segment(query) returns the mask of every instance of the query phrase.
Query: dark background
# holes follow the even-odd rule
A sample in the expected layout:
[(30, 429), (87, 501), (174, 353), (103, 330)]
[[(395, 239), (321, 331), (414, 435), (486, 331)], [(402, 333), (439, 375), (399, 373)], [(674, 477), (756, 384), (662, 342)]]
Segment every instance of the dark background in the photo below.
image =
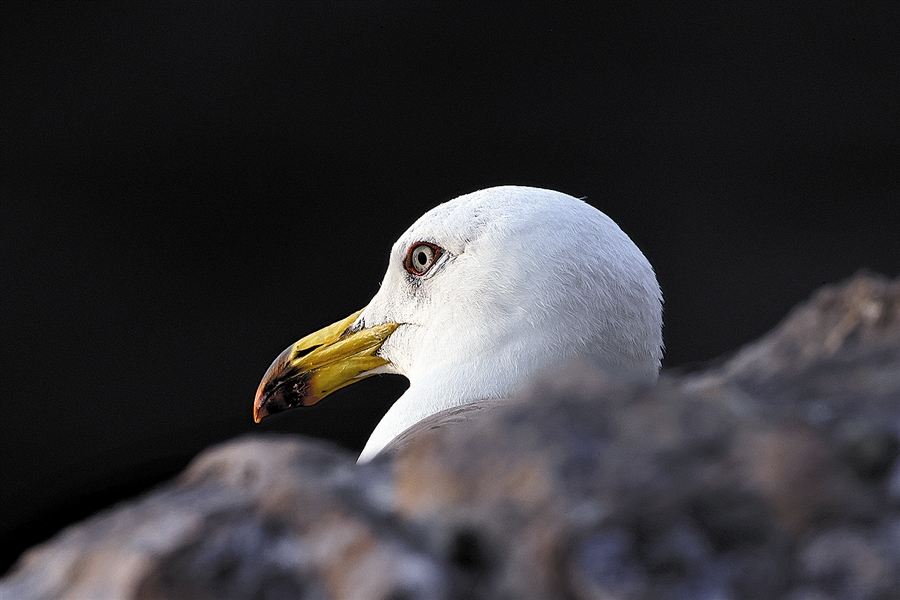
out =
[(415, 218), (439, 202), (482, 187), (511, 183), (553, 188), (587, 199), (619, 222), (654, 264), (666, 297), (666, 367), (710, 359), (758, 337), (822, 283), (838, 281), (864, 266), (895, 277), (900, 271), (900, 60), (898, 3), (657, 4), (635, 8), (631, 2), (568, 4), (193, 4), (14, 3), (2, 2), (2, 54), (2, 344), (2, 569), (24, 549), (71, 521), (172, 475), (205, 446), (245, 432), (291, 431), (320, 435), (358, 449), (381, 414), (406, 386), (401, 378), (373, 378), (314, 406), (252, 424), (251, 403), (257, 383), (273, 358), (294, 340), (365, 305), (378, 287), (392, 242)]

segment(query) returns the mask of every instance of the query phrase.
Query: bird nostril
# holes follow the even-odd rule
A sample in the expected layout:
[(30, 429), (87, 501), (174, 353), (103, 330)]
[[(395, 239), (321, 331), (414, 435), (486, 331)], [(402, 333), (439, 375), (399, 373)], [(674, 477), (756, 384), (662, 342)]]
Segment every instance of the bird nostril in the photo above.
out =
[(294, 352), (291, 358), (295, 360), (296, 359), (301, 358), (307, 355), (316, 349), (320, 347), (320, 345), (314, 345)]

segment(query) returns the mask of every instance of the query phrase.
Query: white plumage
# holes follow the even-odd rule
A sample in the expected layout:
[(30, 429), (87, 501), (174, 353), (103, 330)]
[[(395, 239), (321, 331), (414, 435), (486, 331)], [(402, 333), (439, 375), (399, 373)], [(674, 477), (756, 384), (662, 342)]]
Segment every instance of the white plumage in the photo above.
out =
[[(431, 415), (472, 403), (507, 397), (519, 391), (530, 379), (579, 356), (600, 364), (625, 377), (652, 380), (657, 377), (662, 353), (662, 297), (652, 267), (632, 241), (609, 217), (581, 200), (555, 191), (506, 185), (465, 195), (434, 208), (414, 223), (393, 246), (388, 268), (380, 289), (350, 329), (365, 329), (384, 323), (400, 323), (376, 354), (389, 362), (377, 371), (405, 374), (411, 385), (377, 425), (360, 457), (361, 463), (370, 459), (404, 431)], [(409, 272), (406, 263), (410, 249), (422, 241), (439, 248), (437, 260), (422, 277)]]

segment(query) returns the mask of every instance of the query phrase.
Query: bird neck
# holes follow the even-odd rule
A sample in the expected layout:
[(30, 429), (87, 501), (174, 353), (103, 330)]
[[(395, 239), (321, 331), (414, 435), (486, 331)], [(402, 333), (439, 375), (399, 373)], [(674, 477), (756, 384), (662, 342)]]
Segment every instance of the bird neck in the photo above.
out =
[[(496, 389), (486, 384), (467, 385), (466, 374), (461, 374), (457, 377), (445, 371), (432, 377), (427, 376), (413, 379), (407, 391), (394, 403), (374, 429), (358, 459), (360, 463), (368, 462), (405, 431), (429, 417), (445, 410), (480, 402), (486, 399), (505, 397), (518, 389), (513, 389), (513, 384), (502, 381), (495, 381)], [(501, 392), (504, 388), (506, 393)]]

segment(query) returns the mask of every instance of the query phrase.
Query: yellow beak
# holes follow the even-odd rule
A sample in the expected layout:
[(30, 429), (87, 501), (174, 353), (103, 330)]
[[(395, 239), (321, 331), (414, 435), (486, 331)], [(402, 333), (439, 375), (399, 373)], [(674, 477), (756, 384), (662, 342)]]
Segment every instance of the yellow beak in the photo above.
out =
[(253, 414), (255, 422), (260, 422), (265, 416), (299, 406), (311, 406), (333, 392), (376, 373), (376, 369), (389, 363), (376, 354), (384, 342), (400, 324), (388, 323), (352, 331), (349, 329), (363, 310), (360, 310), (344, 319), (309, 335), (290, 346), (276, 358), (264, 376), (256, 392)]

